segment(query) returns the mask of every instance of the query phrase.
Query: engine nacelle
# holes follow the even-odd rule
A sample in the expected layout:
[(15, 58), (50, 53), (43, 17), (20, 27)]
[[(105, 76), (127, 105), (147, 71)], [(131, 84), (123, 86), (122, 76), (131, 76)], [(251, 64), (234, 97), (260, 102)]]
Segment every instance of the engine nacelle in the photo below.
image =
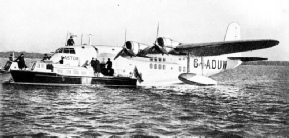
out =
[(156, 44), (162, 47), (167, 48), (174, 48), (182, 43), (173, 40), (169, 38), (162, 37), (158, 37), (156, 41)]
[(142, 51), (146, 48), (150, 46), (144, 44), (132, 41), (126, 41), (125, 44), (126, 49), (130, 50), (136, 55)]
[(169, 38), (162, 37), (158, 37), (156, 41), (156, 45), (160, 46), (161, 47), (166, 50), (169, 54), (178, 54), (176, 55), (181, 54), (173, 49), (175, 48), (175, 47), (181, 44), (181, 43), (176, 41)]

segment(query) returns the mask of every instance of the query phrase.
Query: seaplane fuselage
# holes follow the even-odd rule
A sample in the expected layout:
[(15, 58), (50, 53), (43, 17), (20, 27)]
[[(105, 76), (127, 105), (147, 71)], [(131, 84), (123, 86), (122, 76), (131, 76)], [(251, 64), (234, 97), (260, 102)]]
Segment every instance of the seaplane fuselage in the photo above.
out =
[[(64, 60), (63, 64), (68, 66), (83, 67), (86, 65), (90, 66), (90, 62), (93, 57), (99, 60), (101, 64), (105, 64), (109, 58), (112, 60), (113, 64), (112, 68), (114, 69), (114, 76), (129, 76), (134, 77), (134, 71), (136, 67), (140, 73), (143, 81), (138, 83), (138, 85), (157, 85), (175, 83), (181, 83), (178, 76), (183, 73), (192, 73), (203, 76), (211, 76), (219, 73), (225, 70), (232, 69), (239, 65), (242, 62), (233, 60), (228, 60), (227, 55), (206, 57), (196, 57), (184, 55), (156, 54), (148, 54), (147, 57), (132, 57), (128, 56), (120, 57), (114, 60), (112, 59), (117, 55), (115, 54), (123, 48), (114, 46), (95, 46), (85, 45), (81, 46), (67, 46), (57, 49), (50, 59), (53, 63), (58, 63), (62, 56)], [(234, 54), (235, 56), (240, 54)]]

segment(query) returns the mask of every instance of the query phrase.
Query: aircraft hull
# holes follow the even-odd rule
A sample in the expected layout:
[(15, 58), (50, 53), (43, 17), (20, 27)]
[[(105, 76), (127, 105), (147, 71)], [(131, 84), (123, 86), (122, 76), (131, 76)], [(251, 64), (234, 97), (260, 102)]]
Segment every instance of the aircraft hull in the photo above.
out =
[(66, 76), (51, 72), (52, 73), (46, 72), (39, 72), (28, 70), (11, 70), (10, 72), (13, 78), (14, 83), (25, 84), (46, 85), (54, 85), (59, 86), (64, 85), (62, 86), (79, 85), (93, 85), (106, 86), (125, 87), (136, 87), (137, 85), (137, 80), (133, 78), (125, 77), (98, 77), (78, 76)]

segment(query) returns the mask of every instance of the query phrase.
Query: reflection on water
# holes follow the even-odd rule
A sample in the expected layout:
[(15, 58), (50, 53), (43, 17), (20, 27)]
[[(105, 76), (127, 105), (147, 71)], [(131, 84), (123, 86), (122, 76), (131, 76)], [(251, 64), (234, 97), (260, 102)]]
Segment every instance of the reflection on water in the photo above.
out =
[[(1, 115), (0, 134), (3, 136), (46, 136), (68, 137), (77, 136), (90, 137), (103, 136), (101, 137), (117, 136), (146, 137), (144, 136), (159, 137), (187, 136), (226, 137), (285, 137), (289, 135), (289, 114), (289, 99), (288, 86), (289, 70), (285, 67), (259, 66), (240, 66), (240, 68), (212, 77), (220, 82), (218, 86), (204, 87), (188, 87), (178, 86), (163, 88), (152, 88), (142, 87), (135, 89), (120, 89), (93, 87), (38, 87), (18, 85), (0, 85), (0, 107)], [(1, 80), (9, 79), (10, 75), (1, 75)]]

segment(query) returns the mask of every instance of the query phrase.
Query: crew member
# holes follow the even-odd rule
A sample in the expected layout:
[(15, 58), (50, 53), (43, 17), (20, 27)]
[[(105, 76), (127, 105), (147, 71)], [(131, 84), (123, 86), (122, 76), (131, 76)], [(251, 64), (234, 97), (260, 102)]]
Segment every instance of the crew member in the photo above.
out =
[(18, 65), (19, 69), (23, 70), (21, 69), (25, 68), (23, 69), (27, 68), (26, 63), (25, 65), (24, 55), (22, 52), (21, 55), (14, 61), (18, 62)]
[(50, 58), (47, 54), (44, 54), (44, 56), (42, 60), (42, 61), (47, 60), (51, 59)]
[(69, 46), (73, 46), (74, 44), (73, 36), (69, 36), (71, 37), (67, 40), (67, 45)]

